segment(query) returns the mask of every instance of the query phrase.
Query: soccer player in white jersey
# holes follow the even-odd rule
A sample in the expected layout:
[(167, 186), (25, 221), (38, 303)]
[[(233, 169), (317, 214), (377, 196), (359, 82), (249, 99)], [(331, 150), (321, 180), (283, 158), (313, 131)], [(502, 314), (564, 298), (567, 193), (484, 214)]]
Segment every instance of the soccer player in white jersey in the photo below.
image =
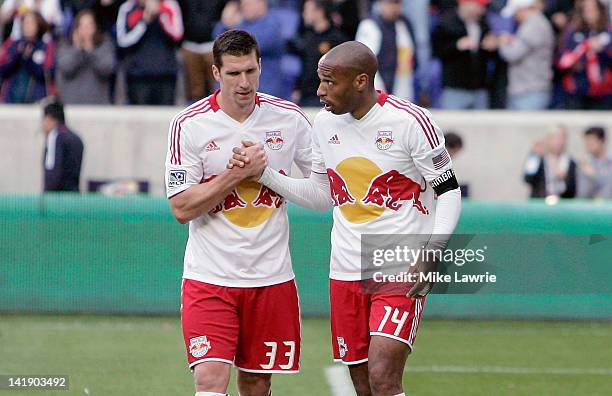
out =
[(309, 122), (299, 107), (289, 102), (257, 92), (261, 68), (258, 44), (248, 32), (233, 30), (218, 36), (213, 45), (214, 64), (212, 73), (222, 88), (212, 95), (197, 102), (176, 115), (170, 125), (166, 166), (166, 185), (172, 211), (181, 223), (189, 222), (189, 237), (185, 252), (181, 304), (182, 325), (189, 366), (194, 372), (196, 396), (226, 395), (232, 363), (238, 369), (237, 384), (241, 396), (271, 396), (271, 373), (298, 373), (300, 358), (300, 323), (298, 298), (288, 245), (288, 220), (283, 197), (252, 179), (253, 173), (248, 169), (225, 169), (233, 148), (244, 142), (257, 142), (256, 147), (261, 149), (262, 161), (277, 173), (289, 174), (293, 162), (308, 176), (311, 168), (311, 135)]
[[(366, 234), (414, 234), (431, 236), (427, 249), (442, 249), (458, 221), (461, 203), (460, 192), (440, 128), (433, 121), (429, 112), (409, 102), (376, 90), (373, 83), (377, 68), (376, 56), (364, 45), (355, 41), (344, 43), (334, 48), (319, 61), (318, 72), (321, 82), (317, 93), (326, 108), (316, 116), (313, 128), (312, 174), (308, 180), (289, 179), (266, 167), (259, 181), (290, 200), (312, 209), (326, 209), (332, 202), (334, 222), (331, 238), (330, 287), (332, 342), (334, 358), (348, 365), (354, 386), (359, 396), (386, 396), (403, 395), (402, 378), (406, 361), (414, 343), (427, 294), (433, 285), (429, 282), (418, 281), (408, 286), (403, 294), (382, 292), (370, 293), (362, 287), (364, 278), (361, 269), (361, 235)], [(264, 168), (260, 147), (239, 147), (227, 167), (259, 170)], [(412, 269), (412, 273), (427, 273), (435, 270), (436, 262), (420, 261)], [(438, 201), (434, 205), (434, 192)]]

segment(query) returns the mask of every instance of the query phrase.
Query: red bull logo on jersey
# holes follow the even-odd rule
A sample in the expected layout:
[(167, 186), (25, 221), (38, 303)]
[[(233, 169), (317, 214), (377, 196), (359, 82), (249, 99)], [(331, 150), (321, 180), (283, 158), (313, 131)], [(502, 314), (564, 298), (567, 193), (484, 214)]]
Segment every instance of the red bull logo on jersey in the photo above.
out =
[[(274, 191), (267, 187), (262, 184), (257, 196), (252, 202), (252, 206), (257, 207), (280, 208), (283, 202), (283, 197)], [(286, 176), (286, 173), (282, 170), (278, 172)]]
[(375, 142), (378, 149), (381, 150), (388, 150), (392, 145), (394, 141), (392, 135), (392, 131), (378, 131), (377, 134)]
[(427, 186), (425, 182), (423, 188), (417, 183), (395, 170), (392, 170), (376, 177), (371, 183), (366, 194), (362, 199), (362, 203), (375, 205), (381, 207), (385, 207), (395, 211), (399, 210), (402, 206), (401, 201), (405, 201), (412, 200), (415, 208), (425, 215), (429, 214), (428, 209), (424, 206), (420, 200), (420, 194), (426, 190)]
[(427, 184), (423, 181), (418, 183), (397, 170), (393, 170), (385, 172), (369, 159), (362, 157), (351, 157), (340, 162), (334, 169), (330, 168), (327, 171), (333, 205), (339, 209), (344, 218), (353, 223), (364, 223), (369, 222), (379, 217), (387, 210), (398, 211), (404, 206), (409, 205), (422, 215), (429, 215), (429, 211), (422, 201), (422, 194), (427, 190)]
[(211, 349), (211, 345), (209, 341), (206, 336), (202, 336), (198, 337), (192, 338), (191, 337), (190, 342), (189, 352), (193, 357), (198, 358), (205, 356), (210, 349)]
[[(213, 214), (222, 214), (228, 221), (237, 226), (245, 228), (255, 227), (265, 222), (273, 215), (274, 211), (282, 206), (284, 202), (284, 198), (269, 188), (254, 181), (247, 180), (242, 182), (208, 213)], [(202, 181), (204, 183), (208, 182), (217, 176), (214, 175)], [(286, 175), (285, 170), (279, 170), (279, 173)]]
[(266, 134), (265, 142), (268, 147), (273, 150), (280, 150), (282, 147), (284, 143), (284, 138), (283, 140), (281, 131), (267, 131)]
[(351, 204), (355, 202), (355, 198), (351, 194), (344, 179), (334, 169), (328, 168), (327, 171), (330, 188), (331, 196), (334, 206), (342, 206), (346, 204)]

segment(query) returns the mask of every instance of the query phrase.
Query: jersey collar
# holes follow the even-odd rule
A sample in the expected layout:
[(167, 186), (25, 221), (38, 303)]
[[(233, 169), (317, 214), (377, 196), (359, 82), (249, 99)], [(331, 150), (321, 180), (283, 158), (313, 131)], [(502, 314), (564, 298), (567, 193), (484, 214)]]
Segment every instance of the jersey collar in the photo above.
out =
[[(217, 101), (217, 96), (220, 92), (220, 89), (217, 89), (211, 96), (209, 101), (211, 106), (211, 109), (215, 112), (217, 112), (220, 108)], [(256, 92), (255, 98), (255, 102), (257, 106), (260, 106), (260, 100), (259, 93)]]

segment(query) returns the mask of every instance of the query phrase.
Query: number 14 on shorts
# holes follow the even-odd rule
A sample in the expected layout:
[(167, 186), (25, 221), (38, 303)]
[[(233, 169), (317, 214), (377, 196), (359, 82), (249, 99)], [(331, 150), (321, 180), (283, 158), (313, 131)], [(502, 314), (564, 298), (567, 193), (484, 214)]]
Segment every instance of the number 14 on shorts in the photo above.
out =
[[(377, 332), (383, 332), (386, 324), (390, 316), (391, 316), (391, 322), (397, 325), (395, 330), (393, 334), (395, 336), (399, 336), (402, 329), (409, 315), (409, 313), (405, 311), (401, 313), (401, 318), (400, 315), (401, 311), (397, 308), (393, 309), (392, 307), (388, 306), (384, 306), (385, 311), (386, 311), (384, 316), (378, 328)], [(392, 317), (391, 312), (393, 312)]]
[[(279, 364), (279, 368), (283, 370), (288, 370), (292, 368), (294, 364), (296, 345), (295, 341), (285, 341), (281, 344), (283, 344), (285, 348), (280, 349), (288, 349), (281, 358), (285, 358), (287, 362), (286, 364)], [(260, 365), (262, 369), (267, 370), (272, 369), (275, 365), (278, 352), (278, 342), (263, 342), (269, 349), (265, 356), (268, 358), (268, 363)]]

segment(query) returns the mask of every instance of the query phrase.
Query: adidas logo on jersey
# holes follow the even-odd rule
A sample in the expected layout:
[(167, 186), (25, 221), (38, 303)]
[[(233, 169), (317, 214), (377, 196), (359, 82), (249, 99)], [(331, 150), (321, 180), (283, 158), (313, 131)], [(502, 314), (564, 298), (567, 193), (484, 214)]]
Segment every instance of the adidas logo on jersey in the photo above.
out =
[(212, 140), (205, 148), (205, 150), (208, 152), (213, 151), (220, 150), (220, 147)]
[(331, 144), (340, 144), (340, 141), (337, 134), (335, 134), (329, 139), (328, 143)]

